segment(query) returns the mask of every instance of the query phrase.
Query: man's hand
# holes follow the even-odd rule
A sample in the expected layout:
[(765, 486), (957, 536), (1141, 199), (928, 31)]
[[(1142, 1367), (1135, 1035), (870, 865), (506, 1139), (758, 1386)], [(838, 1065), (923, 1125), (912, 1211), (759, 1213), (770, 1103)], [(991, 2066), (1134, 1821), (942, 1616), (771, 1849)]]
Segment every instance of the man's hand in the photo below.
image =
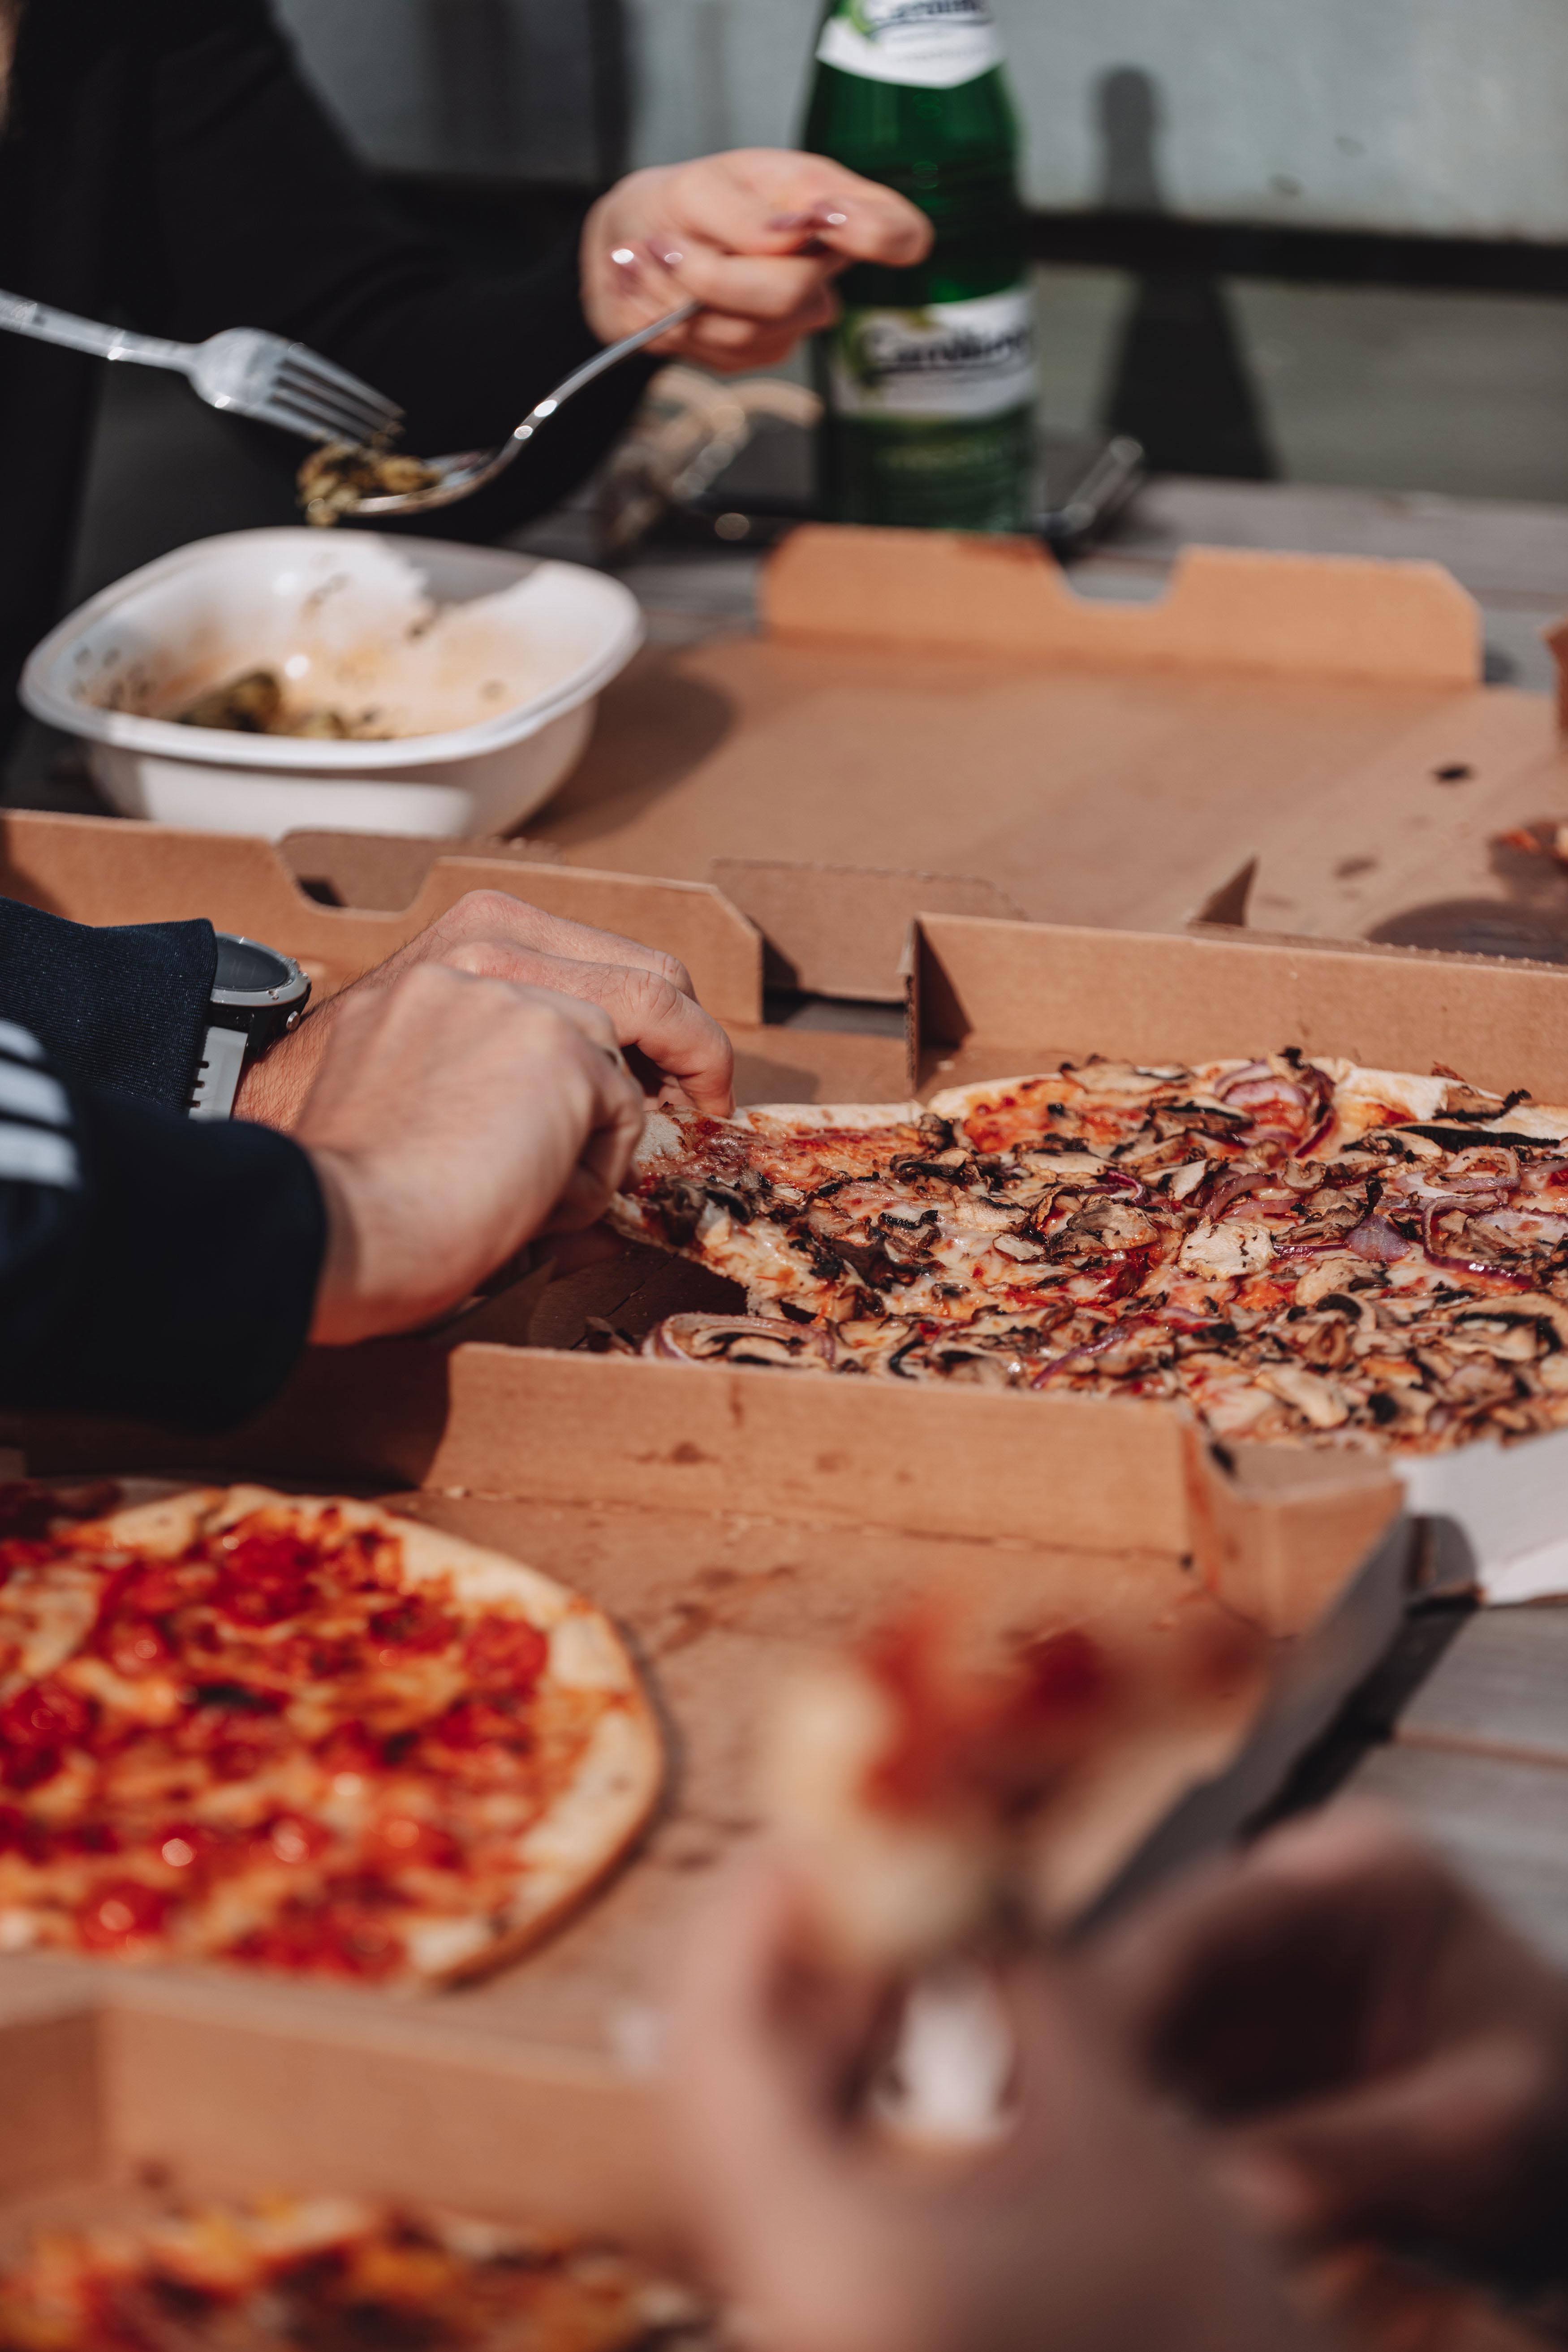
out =
[(1258, 2243), (1207, 2185), (1187, 2131), (1142, 2102), (1064, 1975), (1041, 1964), (1018, 1969), (1005, 1987), (1019, 2048), (1019, 2110), (1010, 2136), (983, 2150), (920, 2157), (879, 2144), (855, 2117), (888, 1988), (858, 1980), (823, 1964), (789, 1881), (770, 1869), (729, 1890), (684, 1955), (669, 2073), (678, 2137), (691, 2187), (691, 2218), (721, 2279), (767, 2352), (1296, 2352), (1317, 2340), (1292, 2309)]
[(312, 1159), (328, 1207), (329, 1239), (310, 1338), (318, 1343), (342, 1344), (415, 1327), (453, 1307), (537, 1232), (576, 1230), (598, 1218), (625, 1173), (643, 1126), (643, 1096), (621, 1062), (610, 1021), (595, 1005), (431, 963), (415, 964), (389, 985), (351, 992), (332, 1024), (322, 1066), (294, 1129)]
[(601, 1008), (611, 1024), (614, 1041), (643, 1055), (668, 1087), (700, 1109), (722, 1117), (732, 1108), (733, 1053), (725, 1033), (699, 1006), (689, 973), (679, 960), (612, 933), (557, 918), (497, 889), (469, 893), (385, 962), (319, 1009), (244, 1075), (235, 1105), (236, 1117), (291, 1131), (339, 1021), (363, 994), (386, 990), (416, 965), (433, 963), (580, 1000)]
[(1267, 1839), (1246, 1855), (1194, 1876), (1110, 1934), (1097, 1958), (1098, 1979), (1153, 2077), (1222, 2126), (1225, 2175), (1257, 2217), (1287, 2236), (1321, 2237), (1345, 2231), (1418, 2229), (1479, 2249), (1525, 2243), (1568, 2207), (1568, 1984), (1515, 1939), (1393, 1813), (1348, 1805)]
[(751, 149), (635, 173), (610, 190), (587, 215), (581, 246), (582, 300), (593, 331), (608, 345), (693, 298), (705, 306), (694, 320), (650, 347), (658, 356), (683, 358), (722, 373), (776, 366), (803, 337), (832, 323), (839, 309), (830, 281), (856, 260), (899, 268), (918, 264), (930, 249), (932, 233), (927, 216), (902, 197), (824, 158), (791, 151)]

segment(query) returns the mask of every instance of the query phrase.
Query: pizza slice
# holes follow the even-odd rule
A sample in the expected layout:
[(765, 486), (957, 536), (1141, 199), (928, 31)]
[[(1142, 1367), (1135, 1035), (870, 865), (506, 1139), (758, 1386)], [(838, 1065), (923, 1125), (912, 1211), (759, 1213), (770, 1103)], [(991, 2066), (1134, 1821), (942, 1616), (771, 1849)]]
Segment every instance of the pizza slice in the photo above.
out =
[(53, 1519), (45, 1534), (0, 1541), (0, 1950), (68, 1948), (108, 1956), (214, 1958), (386, 1984), (447, 1982), (489, 1969), (551, 1930), (619, 1860), (649, 1818), (663, 1780), (663, 1742), (623, 1640), (601, 1610), (532, 1569), (367, 1503), (205, 1488), (83, 1522)]

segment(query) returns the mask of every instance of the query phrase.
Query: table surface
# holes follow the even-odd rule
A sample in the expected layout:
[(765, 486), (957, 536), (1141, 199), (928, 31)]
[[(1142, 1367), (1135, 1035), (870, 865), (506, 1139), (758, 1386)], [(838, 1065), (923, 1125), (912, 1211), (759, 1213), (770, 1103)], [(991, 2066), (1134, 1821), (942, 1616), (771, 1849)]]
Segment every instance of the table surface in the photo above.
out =
[[(1568, 1965), (1568, 1607), (1541, 1605), (1415, 1620), (1396, 1660), (1325, 1742), (1315, 1783), (1311, 1759), (1299, 1781), (1300, 1797), (1368, 1795), (1394, 1802), (1535, 1942)], [(1158, 593), (1183, 546), (1191, 542), (1431, 560), (1445, 563), (1483, 608), (1489, 678), (1546, 692), (1554, 677), (1540, 629), (1568, 613), (1568, 509), (1277, 484), (1163, 479), (1147, 484), (1121, 519), (1111, 541), (1072, 566), (1073, 583), (1082, 594), (1144, 598)], [(655, 544), (622, 569), (645, 606), (653, 642), (675, 645), (754, 625), (760, 556), (742, 549), (668, 548)], [(519, 539), (530, 550), (592, 561), (592, 530), (585, 513), (567, 511)], [(804, 1001), (785, 1016), (809, 1025), (882, 1027), (894, 1010)]]

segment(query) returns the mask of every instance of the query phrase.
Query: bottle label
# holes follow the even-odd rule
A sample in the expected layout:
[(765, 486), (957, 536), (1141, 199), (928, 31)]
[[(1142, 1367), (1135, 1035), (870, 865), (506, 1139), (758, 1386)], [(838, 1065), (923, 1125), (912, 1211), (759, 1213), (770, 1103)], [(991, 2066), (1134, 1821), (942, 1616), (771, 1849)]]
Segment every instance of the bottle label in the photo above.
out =
[(962, 419), (989, 417), (1031, 404), (1037, 393), (1032, 304), (1026, 286), (996, 294), (910, 310), (870, 308), (847, 310), (831, 338), (829, 368), (832, 407), (840, 415), (868, 419)]
[(884, 82), (931, 88), (953, 87), (976, 78), (1002, 63), (1002, 53), (988, 0), (843, 0), (825, 26), (816, 54), (818, 61), (859, 77)]

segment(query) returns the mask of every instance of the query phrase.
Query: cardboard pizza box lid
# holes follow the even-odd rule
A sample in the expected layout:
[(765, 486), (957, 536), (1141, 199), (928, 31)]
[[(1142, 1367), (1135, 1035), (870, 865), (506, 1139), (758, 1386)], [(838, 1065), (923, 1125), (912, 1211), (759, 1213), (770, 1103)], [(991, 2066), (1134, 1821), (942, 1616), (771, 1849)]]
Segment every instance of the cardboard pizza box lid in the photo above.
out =
[(1367, 938), (1377, 941), (1555, 961), (1568, 960), (1568, 869), (1553, 853), (1558, 826), (1568, 821), (1568, 624), (1546, 635), (1558, 666), (1557, 701), (1497, 688), (1446, 711), (1409, 740), (1349, 761), (1324, 790), (1258, 826), (1230, 845), (1203, 911), (1212, 919), (1318, 937)]
[[(580, 769), (534, 823), (534, 842), (576, 862), (716, 881), (763, 929), (776, 982), (844, 996), (897, 1001), (906, 925), (920, 911), (1177, 930), (1251, 857), (1306, 839), (1319, 866), (1396, 846), (1413, 817), (1464, 799), (1432, 779), (1455, 767), (1517, 782), (1556, 757), (1555, 718), (1548, 698), (1483, 687), (1478, 609), (1448, 574), (1430, 563), (1190, 549), (1158, 603), (1121, 606), (1080, 598), (1044, 548), (1029, 541), (811, 525), (785, 540), (763, 572), (763, 632), (646, 651), (605, 697), (595, 740)], [(1354, 818), (1352, 845), (1336, 845), (1340, 808)]]

